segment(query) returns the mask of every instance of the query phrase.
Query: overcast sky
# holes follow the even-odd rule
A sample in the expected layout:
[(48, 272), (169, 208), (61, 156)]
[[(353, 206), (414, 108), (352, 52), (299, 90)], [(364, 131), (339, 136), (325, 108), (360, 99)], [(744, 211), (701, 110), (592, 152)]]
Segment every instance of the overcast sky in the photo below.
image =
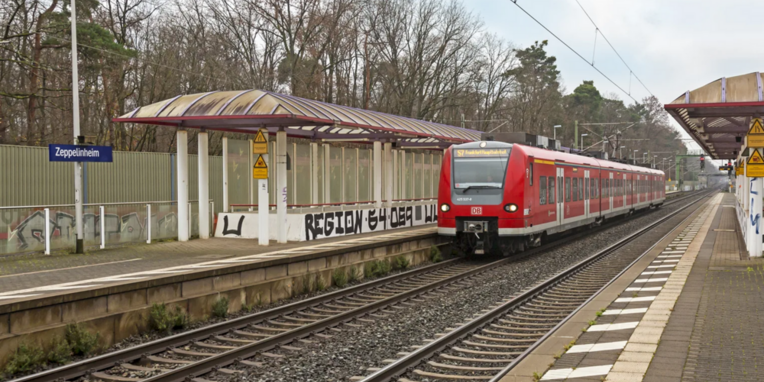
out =
[[(662, 103), (670, 102), (685, 92), (702, 86), (717, 79), (758, 71), (764, 67), (759, 60), (764, 58), (762, 33), (756, 21), (764, 12), (764, 1), (738, 0), (717, 1), (703, 0), (579, 0), (590, 16), (636, 74)], [(537, 24), (509, 0), (463, 0), (466, 7), (480, 17), (488, 30), (523, 48), (538, 40), (549, 40), (548, 53), (556, 57), (567, 94), (584, 80), (592, 80), (602, 94), (616, 93), (627, 105), (633, 101)], [(580, 53), (589, 61), (592, 57), (595, 29), (575, 0), (517, 0), (522, 7)], [(629, 71), (602, 38), (598, 35), (594, 64), (620, 86), (629, 91)], [(635, 80), (631, 81), (631, 95), (638, 100), (650, 94)]]

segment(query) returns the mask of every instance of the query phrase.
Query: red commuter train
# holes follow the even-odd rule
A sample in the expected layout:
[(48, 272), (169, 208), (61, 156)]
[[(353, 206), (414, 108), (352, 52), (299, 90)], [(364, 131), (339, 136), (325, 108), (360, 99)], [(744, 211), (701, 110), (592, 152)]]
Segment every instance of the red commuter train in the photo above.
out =
[(443, 159), (438, 191), (438, 234), (454, 237), (454, 242), (467, 254), (501, 253), (506, 255), (539, 245), (544, 237), (584, 226), (594, 226), (609, 218), (630, 213), (640, 209), (660, 206), (665, 201), (665, 175), (662, 171), (589, 157), (522, 145), (493, 141), (482, 141), (450, 146)]

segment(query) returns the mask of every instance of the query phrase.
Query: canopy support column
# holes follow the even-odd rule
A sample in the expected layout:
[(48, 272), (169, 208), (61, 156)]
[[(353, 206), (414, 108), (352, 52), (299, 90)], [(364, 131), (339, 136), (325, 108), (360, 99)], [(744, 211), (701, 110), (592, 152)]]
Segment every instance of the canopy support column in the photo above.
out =
[(393, 192), (393, 171), (392, 148), (392, 144), (393, 143), (389, 142), (384, 143), (385, 163), (385, 193), (386, 207), (392, 207), (393, 199), (394, 199)]
[(189, 215), (188, 176), (188, 135), (186, 130), (178, 130), (176, 134), (177, 150), (177, 174), (178, 228), (178, 240), (184, 242), (189, 240)]
[(311, 157), (311, 204), (319, 204), (318, 192), (319, 188), (318, 173), (319, 175), (318, 148), (318, 144), (313, 142), (310, 143)]
[(199, 216), (198, 220), (199, 230), (199, 239), (208, 239), (210, 228), (209, 191), (209, 168), (208, 145), (208, 134), (204, 129), (198, 133), (197, 141), (198, 143), (198, 208)]
[(375, 208), (381, 208), (382, 206), (382, 145), (380, 141), (373, 141), (373, 156), (374, 194)]
[(229, 191), (228, 180), (228, 138), (223, 136), (222, 141), (222, 157), (223, 172), (222, 176), (223, 180), (223, 212), (229, 212), (230, 206), (229, 196), (228, 191)]
[(276, 196), (277, 202), (277, 243), (287, 243), (287, 153), (287, 138), (285, 129), (281, 129), (276, 133), (277, 159), (277, 192)]
[(330, 158), (331, 146), (328, 144), (323, 144), (324, 154), (324, 158), (323, 179), (324, 195), (324, 199), (323, 203), (330, 203), (331, 201), (330, 195), (331, 187), (331, 182), (330, 184), (331, 176), (331, 170), (330, 165), (331, 163)]

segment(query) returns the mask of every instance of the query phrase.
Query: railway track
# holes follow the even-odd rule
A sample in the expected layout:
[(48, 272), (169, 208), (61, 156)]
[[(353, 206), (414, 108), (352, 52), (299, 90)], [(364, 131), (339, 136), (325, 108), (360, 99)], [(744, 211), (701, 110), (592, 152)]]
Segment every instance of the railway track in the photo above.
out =
[[(590, 234), (592, 230), (563, 236), (553, 242), (512, 257), (487, 263), (467, 262), (455, 259), (387, 277), (261, 312), (171, 336), (123, 350), (110, 353), (18, 379), (14, 382), (30, 382), (80, 380), (117, 382), (159, 382), (183, 381), (190, 377), (197, 377), (213, 371), (225, 374), (239, 373), (241, 368), (257, 367), (259, 363), (246, 360), (255, 356), (281, 357), (277, 354), (270, 353), (273, 349), (298, 350), (301, 343), (331, 335), (331, 328), (345, 324), (353, 325), (371, 322), (374, 318), (394, 313), (394, 305), (407, 301), (414, 301), (435, 291), (442, 292), (444, 288), (458, 287), (459, 282), (475, 277), (500, 265), (530, 257)], [(697, 195), (693, 194), (674, 198), (665, 205), (677, 203)], [(601, 226), (598, 231), (619, 223), (620, 219)], [(501, 353), (500, 347), (492, 353)]]
[(354, 377), (353, 381), (372, 382), (383, 382), (395, 380), (410, 382), (418, 380), (435, 381), (487, 381), (496, 382), (548, 336), (571, 317), (587, 302), (619, 276), (643, 255), (645, 251), (635, 256), (610, 256), (664, 222), (690, 207), (703, 198), (703, 194), (698, 199), (645, 227), (577, 264), (514, 297), (501, 302), (488, 311), (478, 314), (469, 322), (453, 329), (382, 368), (371, 368), (372, 374), (366, 377)]

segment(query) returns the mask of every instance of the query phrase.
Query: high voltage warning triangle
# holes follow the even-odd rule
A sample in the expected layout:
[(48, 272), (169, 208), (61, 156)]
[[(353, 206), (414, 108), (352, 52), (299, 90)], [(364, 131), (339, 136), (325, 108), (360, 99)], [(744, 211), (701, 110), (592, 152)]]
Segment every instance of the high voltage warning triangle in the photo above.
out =
[(267, 170), (267, 165), (265, 161), (262, 156), (261, 154), (256, 161), (254, 167), (255, 168), (266, 168)]
[[(258, 131), (258, 132), (255, 138), (254, 143), (267, 143), (267, 141), (262, 132), (263, 131)], [(761, 131), (764, 132), (764, 130)]]
[(763, 126), (761, 118), (753, 118), (751, 121), (751, 125), (748, 134), (764, 134), (764, 126)]
[(749, 164), (764, 164), (764, 157), (760, 154), (758, 150), (754, 150), (752, 155), (749, 158), (747, 162)]

